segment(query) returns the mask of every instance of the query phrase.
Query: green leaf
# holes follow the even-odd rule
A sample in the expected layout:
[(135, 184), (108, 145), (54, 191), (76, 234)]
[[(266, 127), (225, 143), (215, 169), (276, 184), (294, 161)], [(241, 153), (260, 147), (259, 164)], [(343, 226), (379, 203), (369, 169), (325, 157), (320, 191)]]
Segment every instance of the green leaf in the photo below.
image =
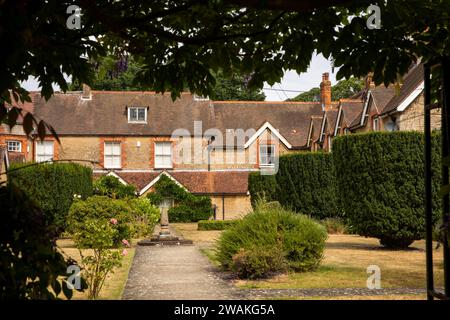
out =
[(38, 124), (37, 131), (38, 129), (38, 135), (41, 140), (43, 140), (45, 138), (46, 132), (46, 128), (45, 123), (42, 119)]
[(7, 122), (10, 127), (11, 128), (12, 128), (16, 125), (17, 121), (18, 118), (21, 112), (19, 108), (15, 107), (14, 107), (10, 109), (8, 113), (8, 120)]
[(27, 136), (32, 132), (33, 128), (33, 122), (35, 121), (33, 116), (31, 113), (27, 113), (24, 118), (23, 123), (23, 128)]
[(62, 289), (64, 294), (66, 298), (70, 300), (72, 298), (73, 294), (73, 290), (68, 288), (67, 283), (65, 282), (63, 282)]
[(448, 194), (450, 193), (450, 185), (443, 185), (443, 187), (442, 185), (439, 193), (441, 197), (443, 197)]
[(450, 166), (450, 154), (449, 156), (443, 157), (442, 160), (442, 164), (445, 166)]

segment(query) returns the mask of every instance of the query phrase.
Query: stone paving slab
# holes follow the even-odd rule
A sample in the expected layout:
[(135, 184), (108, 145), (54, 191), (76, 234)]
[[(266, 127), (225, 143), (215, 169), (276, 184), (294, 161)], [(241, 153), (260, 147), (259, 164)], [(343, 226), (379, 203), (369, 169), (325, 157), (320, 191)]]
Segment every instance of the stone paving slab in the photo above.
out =
[(133, 299), (146, 300), (220, 300), (235, 299), (233, 287), (217, 276), (208, 260), (199, 250), (197, 246), (193, 245), (185, 245), (183, 246), (138, 246), (124, 291), (122, 299), (129, 300)]

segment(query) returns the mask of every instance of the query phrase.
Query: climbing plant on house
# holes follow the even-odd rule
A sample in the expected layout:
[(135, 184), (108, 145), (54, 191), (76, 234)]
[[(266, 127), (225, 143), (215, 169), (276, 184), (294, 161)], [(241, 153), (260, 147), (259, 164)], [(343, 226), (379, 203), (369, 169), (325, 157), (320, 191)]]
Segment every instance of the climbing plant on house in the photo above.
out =
[(155, 205), (160, 205), (164, 199), (173, 199), (174, 203), (174, 206), (170, 208), (168, 212), (170, 222), (196, 222), (200, 220), (207, 220), (213, 215), (212, 205), (210, 197), (194, 195), (189, 192), (166, 175), (162, 174), (159, 180), (154, 186), (153, 192), (149, 193), (147, 196), (151, 203)]

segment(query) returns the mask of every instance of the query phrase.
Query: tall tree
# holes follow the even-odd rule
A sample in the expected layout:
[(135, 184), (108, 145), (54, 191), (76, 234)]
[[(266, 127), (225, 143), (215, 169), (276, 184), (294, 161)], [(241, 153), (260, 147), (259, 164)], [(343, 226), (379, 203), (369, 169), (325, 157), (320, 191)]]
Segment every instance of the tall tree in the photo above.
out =
[[(358, 92), (363, 89), (364, 85), (363, 81), (352, 76), (350, 79), (344, 80), (339, 81), (336, 85), (332, 86), (332, 100), (336, 101), (343, 98), (348, 98), (352, 96)], [(316, 87), (306, 92), (304, 92), (289, 100), (290, 101), (320, 101), (320, 88)]]
[(226, 78), (220, 71), (215, 74), (215, 84), (211, 93), (209, 97), (213, 100), (229, 100), (252, 101), (265, 101), (265, 95), (260, 89), (248, 87), (248, 82), (250, 78), (242, 75), (234, 74)]
[[(12, 101), (8, 89), (12, 89), (16, 99), (29, 100), (27, 93), (19, 84), (30, 76), (36, 76), (46, 99), (53, 95), (52, 84), (56, 82), (63, 91), (69, 88), (64, 74), (71, 75), (74, 81), (90, 83), (93, 78), (87, 58), (95, 58), (110, 50), (129, 53), (143, 61), (144, 67), (138, 79), (158, 91), (170, 91), (174, 99), (186, 88), (200, 95), (211, 95), (214, 87), (214, 73), (221, 69), (227, 73), (252, 74), (248, 84), (249, 88), (261, 88), (266, 81), (271, 85), (280, 80), (285, 70), (306, 71), (314, 51), (332, 58), (339, 69), (337, 78), (361, 77), (372, 71), (375, 84), (388, 84), (397, 80), (420, 56), (424, 62), (434, 62), (435, 58), (447, 54), (450, 46), (450, 2), (446, 0), (427, 1), (423, 0), (332, 0), (282, 1), (270, 0), (262, 2), (251, 0), (194, 0), (174, 1), (170, 0), (138, 1), (83, 0), (77, 1), (82, 13), (80, 28), (69, 22), (77, 18), (66, 13), (71, 1), (51, 0), (8, 0), (0, 2), (0, 35), (5, 45), (0, 50), (0, 120), (15, 124), (18, 114), (17, 108), (7, 109), (3, 103)], [(367, 28), (370, 13), (366, 12), (370, 4), (380, 7), (381, 23), (380, 29)], [(22, 122), (28, 134), (36, 125), (42, 137), (46, 130), (45, 122), (37, 124), (31, 115)]]

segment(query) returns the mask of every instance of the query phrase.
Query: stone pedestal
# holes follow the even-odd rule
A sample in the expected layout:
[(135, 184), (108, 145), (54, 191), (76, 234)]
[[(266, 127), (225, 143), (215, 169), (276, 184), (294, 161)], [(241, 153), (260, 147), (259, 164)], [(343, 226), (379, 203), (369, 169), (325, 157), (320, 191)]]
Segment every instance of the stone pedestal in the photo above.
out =
[(161, 207), (160, 229), (159, 233), (153, 235), (150, 239), (146, 239), (139, 242), (138, 241), (138, 245), (146, 246), (165, 245), (176, 245), (193, 244), (192, 240), (182, 239), (171, 232), (169, 225), (168, 212), (168, 207)]

